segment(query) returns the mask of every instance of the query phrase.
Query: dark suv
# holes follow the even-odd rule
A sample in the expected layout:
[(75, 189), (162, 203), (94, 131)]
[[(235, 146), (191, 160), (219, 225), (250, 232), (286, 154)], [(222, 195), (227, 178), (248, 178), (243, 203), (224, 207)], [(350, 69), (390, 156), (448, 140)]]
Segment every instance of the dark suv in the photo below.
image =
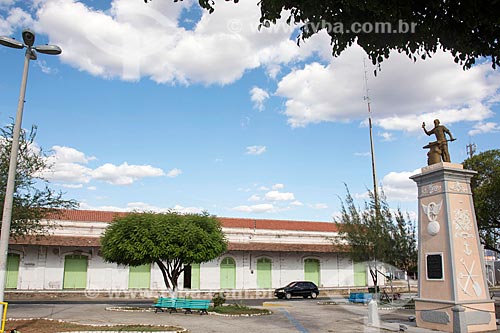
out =
[(319, 292), (318, 288), (313, 282), (307, 281), (295, 281), (290, 283), (286, 286), (275, 290), (274, 295), (280, 299), (284, 298), (289, 299), (294, 296), (301, 296), (304, 298), (310, 297), (314, 299), (318, 296)]

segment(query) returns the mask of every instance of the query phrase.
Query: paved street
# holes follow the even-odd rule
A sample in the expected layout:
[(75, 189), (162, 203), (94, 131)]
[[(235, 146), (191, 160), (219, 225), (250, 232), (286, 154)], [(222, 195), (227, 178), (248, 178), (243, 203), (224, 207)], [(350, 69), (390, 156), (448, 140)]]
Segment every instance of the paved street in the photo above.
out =
[[(126, 312), (108, 311), (106, 307), (117, 306), (126, 306), (122, 301), (118, 304), (90, 303), (80, 303), (76, 302), (41, 304), (31, 302), (15, 303), (9, 305), (8, 318), (44, 318), (59, 319), (86, 324), (155, 324), (180, 326), (188, 329), (194, 333), (210, 332), (225, 333), (234, 333), (238, 331), (284, 333), (297, 332), (304, 333), (327, 332), (384, 332), (388, 330), (368, 327), (365, 325), (367, 318), (367, 306), (342, 304), (338, 305), (327, 305), (317, 304), (331, 299), (318, 300), (309, 300), (298, 299), (289, 301), (281, 301), (269, 300), (264, 302), (260, 301), (260, 305), (272, 310), (272, 315), (253, 317), (227, 317), (214, 315), (202, 316), (195, 314), (187, 315), (180, 313)], [(394, 323), (389, 328), (396, 332), (400, 322), (410, 326), (408, 332), (432, 332), (412, 327), (407, 321), (408, 316), (414, 314), (414, 310), (381, 310), (380, 315), (384, 325)], [(242, 303), (254, 305), (259, 304), (258, 299)], [(148, 303), (136, 303), (132, 305), (147, 307)]]

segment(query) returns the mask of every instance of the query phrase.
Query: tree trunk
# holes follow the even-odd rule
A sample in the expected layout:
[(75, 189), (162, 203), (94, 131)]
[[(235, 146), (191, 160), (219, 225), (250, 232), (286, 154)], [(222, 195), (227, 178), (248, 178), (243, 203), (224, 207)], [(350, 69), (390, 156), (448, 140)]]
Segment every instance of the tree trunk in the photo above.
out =
[(155, 261), (159, 267), (162, 273), (164, 280), (166, 286), (169, 291), (173, 297), (177, 297), (178, 284), (178, 280), (180, 275), (184, 270), (181, 262), (175, 262), (167, 261), (166, 266), (160, 259)]
[(163, 276), (164, 282), (167, 288), (167, 289), (171, 290), (172, 289), (170, 286), (169, 280), (167, 272), (167, 268), (166, 267), (161, 260), (157, 260), (154, 262), (158, 265)]

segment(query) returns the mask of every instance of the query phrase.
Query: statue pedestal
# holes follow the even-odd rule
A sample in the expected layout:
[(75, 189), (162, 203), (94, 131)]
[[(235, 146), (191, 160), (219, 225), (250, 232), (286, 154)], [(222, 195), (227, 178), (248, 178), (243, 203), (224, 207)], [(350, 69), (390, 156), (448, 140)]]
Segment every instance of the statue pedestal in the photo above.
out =
[(418, 204), (419, 208), (418, 221), (419, 247), (419, 295), (415, 302), (417, 327), (451, 332), (479, 332), (496, 330), (494, 301), (490, 299), (485, 276), (485, 268), (482, 248), (479, 239), (470, 185), (470, 179), (476, 172), (463, 169), (463, 165), (442, 162), (421, 168), (421, 173), (410, 177), (418, 184)]

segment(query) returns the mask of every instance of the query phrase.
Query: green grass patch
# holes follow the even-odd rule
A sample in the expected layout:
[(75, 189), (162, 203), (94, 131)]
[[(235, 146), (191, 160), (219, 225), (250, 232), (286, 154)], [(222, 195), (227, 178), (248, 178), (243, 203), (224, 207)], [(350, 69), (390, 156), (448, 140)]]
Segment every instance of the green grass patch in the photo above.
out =
[(229, 305), (221, 306), (215, 307), (211, 307), (207, 310), (209, 311), (214, 312), (221, 314), (236, 315), (261, 315), (268, 314), (272, 313), (269, 310), (265, 309), (261, 309), (248, 307), (244, 305), (238, 304), (233, 304)]

